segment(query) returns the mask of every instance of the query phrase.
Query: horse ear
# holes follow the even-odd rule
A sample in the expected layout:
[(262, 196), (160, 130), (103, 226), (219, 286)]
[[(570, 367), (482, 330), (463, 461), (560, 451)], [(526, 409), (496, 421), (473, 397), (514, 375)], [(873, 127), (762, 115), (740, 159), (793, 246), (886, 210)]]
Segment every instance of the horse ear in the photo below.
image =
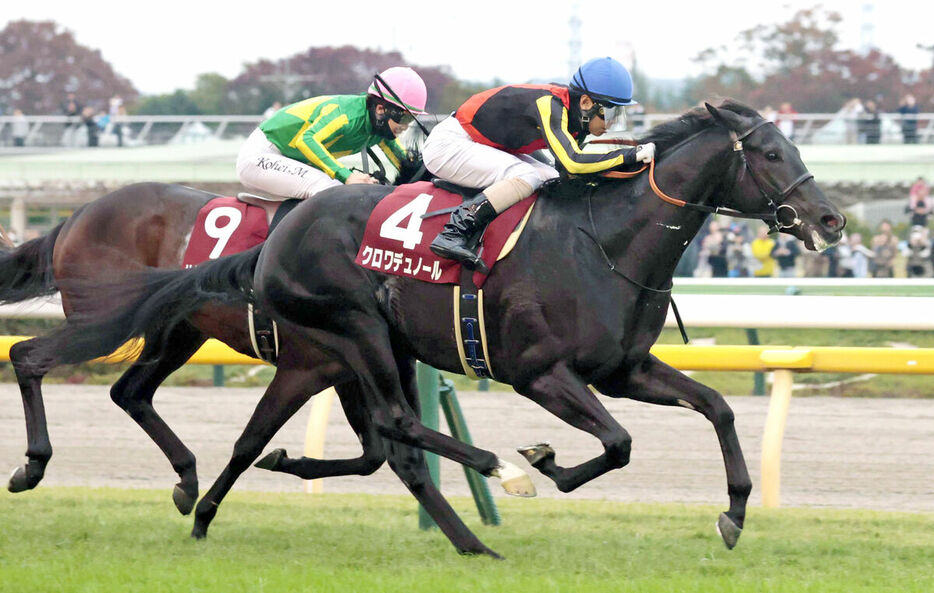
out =
[(725, 128), (733, 130), (737, 129), (741, 122), (739, 116), (733, 112), (725, 109), (721, 110), (709, 103), (705, 102), (704, 105), (717, 123)]
[(719, 110), (708, 102), (705, 102), (704, 105), (708, 111), (719, 124), (725, 124)]

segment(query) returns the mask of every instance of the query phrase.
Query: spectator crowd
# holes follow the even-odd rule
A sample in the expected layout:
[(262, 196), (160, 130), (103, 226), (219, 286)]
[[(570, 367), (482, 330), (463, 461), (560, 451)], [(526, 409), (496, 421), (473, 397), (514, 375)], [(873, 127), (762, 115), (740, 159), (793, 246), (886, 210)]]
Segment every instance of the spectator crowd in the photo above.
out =
[(725, 226), (718, 220), (712, 219), (688, 247), (675, 275), (702, 277), (852, 277), (860, 278), (934, 277), (934, 244), (927, 224), (934, 206), (926, 179), (919, 177), (910, 188), (904, 221), (899, 226), (905, 230), (899, 234), (890, 220), (882, 220), (871, 237), (856, 231), (846, 234), (841, 242), (821, 253), (806, 251), (795, 237), (782, 233), (770, 235), (765, 224), (754, 227), (735, 222)]

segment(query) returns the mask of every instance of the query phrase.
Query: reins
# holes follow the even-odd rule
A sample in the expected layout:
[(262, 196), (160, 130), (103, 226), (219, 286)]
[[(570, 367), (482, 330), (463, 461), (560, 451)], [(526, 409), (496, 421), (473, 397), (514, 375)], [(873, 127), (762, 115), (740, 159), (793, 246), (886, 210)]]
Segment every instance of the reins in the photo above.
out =
[[(588, 213), (589, 221), (591, 226), (592, 234), (585, 229), (578, 227), (584, 235), (591, 239), (599, 250), (610, 271), (643, 290), (658, 294), (668, 294), (673, 313), (676, 319), (680, 333), (685, 344), (689, 343), (689, 338), (687, 334), (681, 317), (675, 302), (671, 293), (673, 286), (673, 281), (669, 280), (669, 286), (665, 289), (658, 289), (643, 284), (631, 278), (617, 269), (614, 262), (610, 259), (602, 245), (596, 237), (597, 233), (592, 208), (592, 196), (595, 189), (593, 185), (589, 185), (589, 190), (587, 194)], [(632, 173), (631, 177), (642, 171)]]

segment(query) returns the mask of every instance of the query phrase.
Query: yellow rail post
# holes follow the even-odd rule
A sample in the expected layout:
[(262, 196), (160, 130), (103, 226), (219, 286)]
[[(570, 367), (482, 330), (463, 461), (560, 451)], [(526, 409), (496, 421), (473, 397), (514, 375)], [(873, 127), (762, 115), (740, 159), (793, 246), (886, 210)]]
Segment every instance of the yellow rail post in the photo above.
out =
[(793, 369), (810, 369), (813, 363), (813, 353), (809, 350), (790, 349), (792, 350), (767, 350), (762, 352), (760, 357), (765, 366), (774, 369), (771, 398), (763, 435), (760, 479), (763, 507), (774, 508), (780, 506), (780, 480), (781, 450), (793, 386)]
[[(314, 396), (306, 430), (304, 456), (319, 459), (323, 458), (325, 439), (329, 416), (336, 393), (335, 388), (331, 387)], [(323, 479), (305, 480), (305, 493), (321, 493), (323, 489)]]

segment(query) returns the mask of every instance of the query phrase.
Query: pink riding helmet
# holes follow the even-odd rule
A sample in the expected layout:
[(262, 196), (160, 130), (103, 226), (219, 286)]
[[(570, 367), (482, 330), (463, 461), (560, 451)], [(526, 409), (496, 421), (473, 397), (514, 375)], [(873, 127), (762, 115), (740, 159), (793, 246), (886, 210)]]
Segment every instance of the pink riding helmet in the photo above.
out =
[[(427, 101), (427, 91), (425, 83), (415, 71), (407, 67), (390, 67), (378, 75), (385, 84), (375, 79), (368, 89), (368, 94), (376, 96), (398, 106), (408, 108), (414, 115), (421, 115), (426, 113), (424, 109)], [(402, 105), (396, 97), (401, 100)]]

